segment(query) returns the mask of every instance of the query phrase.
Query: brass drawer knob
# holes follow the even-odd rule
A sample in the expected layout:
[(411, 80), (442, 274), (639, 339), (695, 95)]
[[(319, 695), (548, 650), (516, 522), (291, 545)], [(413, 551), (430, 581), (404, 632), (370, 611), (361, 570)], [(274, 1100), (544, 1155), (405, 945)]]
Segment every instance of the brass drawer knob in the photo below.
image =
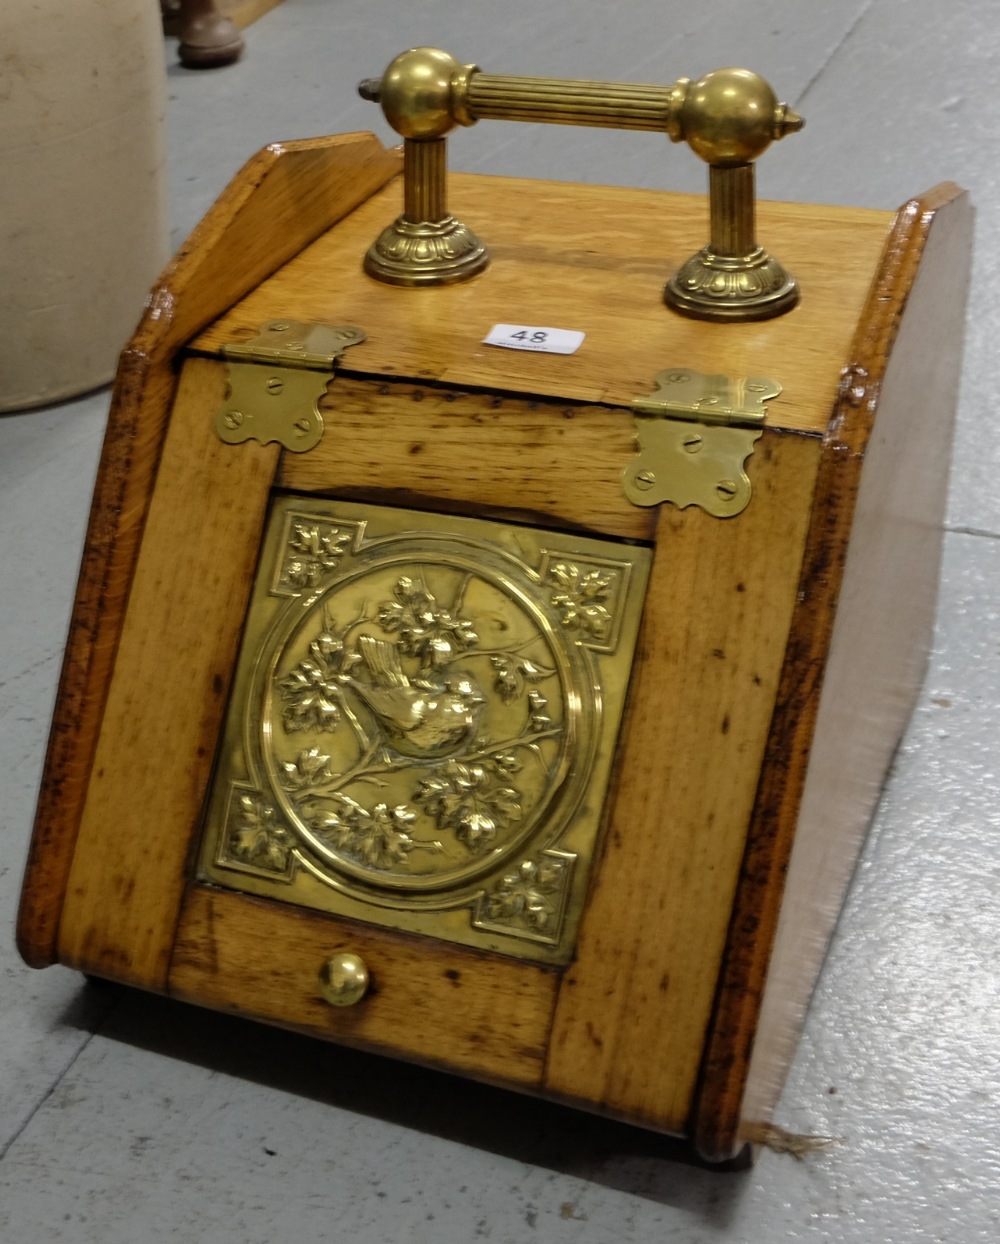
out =
[(356, 1004), (365, 996), (369, 986), (369, 975), (366, 965), (360, 957), (351, 953), (341, 953), (330, 958), (322, 966), (319, 973), (321, 993), (325, 1001), (334, 1006), (344, 1007)]

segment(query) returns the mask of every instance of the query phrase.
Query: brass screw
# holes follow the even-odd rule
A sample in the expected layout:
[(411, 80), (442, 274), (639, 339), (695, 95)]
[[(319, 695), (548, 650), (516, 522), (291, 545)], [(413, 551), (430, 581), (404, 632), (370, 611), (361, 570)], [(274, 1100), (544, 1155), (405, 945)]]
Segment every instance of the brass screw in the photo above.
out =
[(716, 492), (722, 501), (729, 501), (733, 499), (737, 492), (737, 486), (735, 482), (727, 479), (719, 482), (716, 487)]
[(655, 474), (647, 470), (639, 473), (635, 476), (634, 481), (635, 486), (644, 491), (649, 490), (655, 483)]
[(266, 386), (268, 392), (273, 395), (279, 395), (284, 389), (284, 381), (278, 377), (272, 377), (268, 379)]
[(692, 433), (685, 436), (682, 442), (684, 448), (687, 453), (692, 454), (699, 452), (703, 443), (702, 436)]
[(228, 429), (234, 430), (242, 425), (244, 418), (242, 412), (235, 410), (230, 410), (223, 416), (223, 421)]
[(307, 417), (302, 417), (293, 426), (300, 436), (303, 436), (310, 432), (312, 427), (312, 421)]

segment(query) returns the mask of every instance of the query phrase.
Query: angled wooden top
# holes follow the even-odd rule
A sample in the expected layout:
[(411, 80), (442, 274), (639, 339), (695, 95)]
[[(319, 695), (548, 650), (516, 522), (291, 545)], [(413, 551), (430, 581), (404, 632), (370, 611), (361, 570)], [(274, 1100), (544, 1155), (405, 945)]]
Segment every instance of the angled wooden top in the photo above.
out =
[[(491, 267), (466, 283), (445, 288), (403, 289), (383, 285), (362, 272), (362, 257), (375, 236), (401, 210), (401, 184), (392, 181), (252, 291), (191, 343), (196, 350), (215, 352), (225, 343), (255, 334), (263, 323), (277, 317), (360, 325), (369, 339), (344, 358), (345, 371), (622, 405), (651, 390), (656, 372), (679, 364), (710, 373), (768, 376), (783, 385), (782, 395), (768, 405), (771, 425), (821, 434), (827, 426), (839, 379), (894, 213), (776, 203), (760, 203), (758, 236), (799, 280), (803, 300), (790, 314), (761, 324), (723, 325), (687, 320), (663, 306), (661, 289), (672, 270), (707, 241), (708, 197), (472, 175), (451, 175), (449, 208), (483, 238), (492, 253)], [(575, 356), (539, 355), (484, 346), (481, 340), (497, 321), (582, 330), (587, 337)]]

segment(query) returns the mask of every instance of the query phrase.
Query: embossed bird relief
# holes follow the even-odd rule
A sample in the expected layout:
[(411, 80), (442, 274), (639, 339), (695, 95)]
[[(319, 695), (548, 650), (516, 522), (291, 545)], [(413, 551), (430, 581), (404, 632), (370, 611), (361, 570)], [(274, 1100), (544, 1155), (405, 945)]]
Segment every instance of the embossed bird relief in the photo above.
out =
[(487, 701), (471, 675), (448, 676), (435, 680), (425, 677), (410, 679), (401, 667), (398, 649), (395, 645), (368, 635), (362, 635), (357, 642), (368, 679), (349, 677), (349, 684), (373, 715), (391, 748), (405, 755), (419, 758), (441, 755), (452, 751), (475, 733), (480, 712)]
[(425, 559), (401, 572), (397, 561), (371, 569), (360, 579), (335, 580), (318, 598), (306, 598), (306, 624), (292, 627), (278, 655), (271, 681), (271, 715), (263, 756), (301, 829), (350, 869), (363, 868), (370, 876), (391, 874), (412, 884), (450, 879), (517, 846), (525, 828), (537, 824), (565, 784), (581, 728), (567, 703), (569, 670), (545, 616), (512, 598), (501, 579), (466, 558)]

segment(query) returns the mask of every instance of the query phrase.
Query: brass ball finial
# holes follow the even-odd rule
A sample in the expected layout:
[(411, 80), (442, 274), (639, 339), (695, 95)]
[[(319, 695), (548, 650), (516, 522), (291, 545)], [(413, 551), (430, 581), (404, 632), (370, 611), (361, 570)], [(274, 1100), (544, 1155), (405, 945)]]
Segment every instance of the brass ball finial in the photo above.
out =
[(803, 127), (803, 120), (779, 102), (769, 84), (757, 74), (743, 68), (727, 68), (711, 72), (688, 86), (680, 109), (678, 134), (704, 161), (717, 167), (745, 164), (756, 160), (774, 140)]
[(464, 66), (448, 53), (436, 48), (420, 47), (403, 52), (389, 64), (380, 82), (378, 96), (386, 119), (395, 131), (405, 138), (422, 140), (443, 137), (456, 126), (454, 95), (456, 83), (461, 82), (471, 67)]

